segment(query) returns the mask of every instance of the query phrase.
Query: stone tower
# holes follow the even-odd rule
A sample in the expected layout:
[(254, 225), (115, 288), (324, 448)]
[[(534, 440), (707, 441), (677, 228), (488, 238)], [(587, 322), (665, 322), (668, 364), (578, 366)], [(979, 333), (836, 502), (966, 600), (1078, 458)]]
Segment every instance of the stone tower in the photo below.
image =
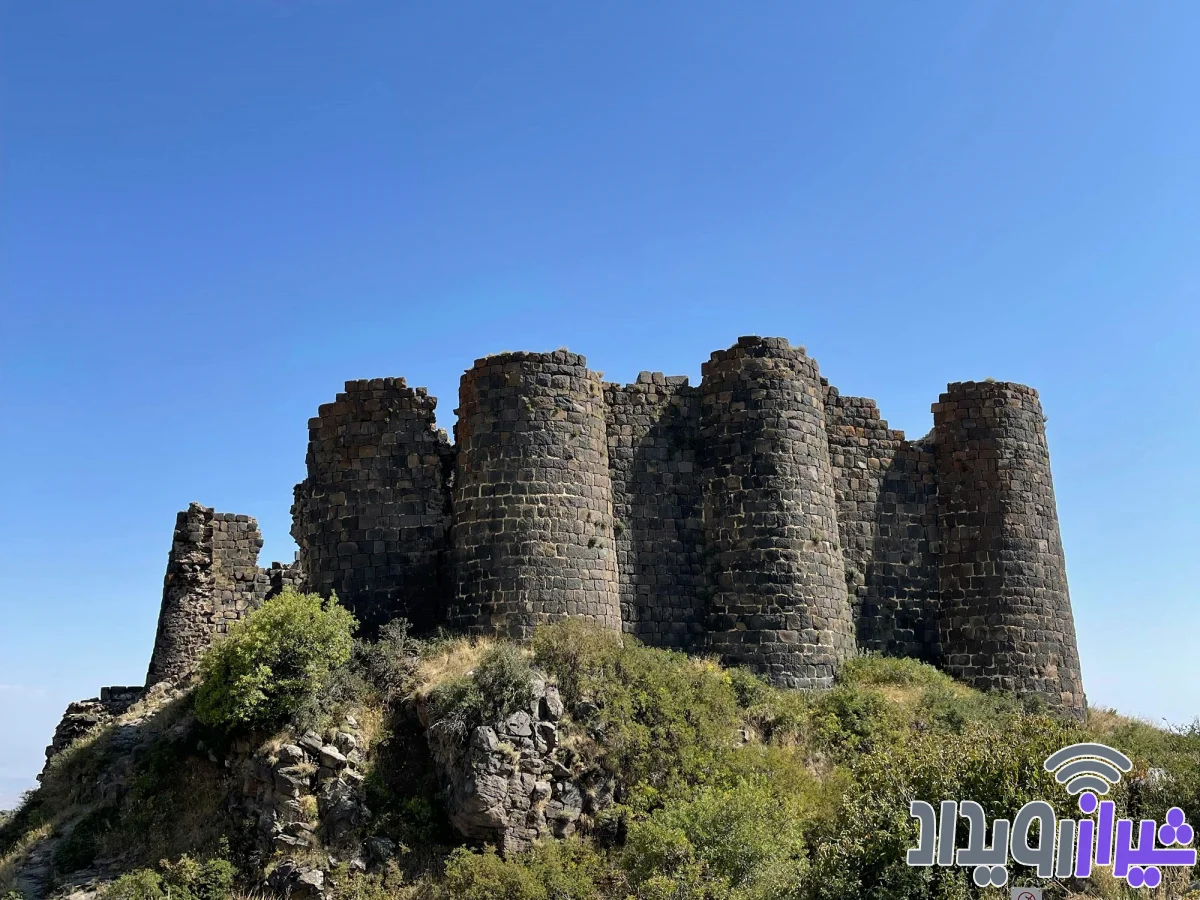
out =
[(953, 382), (934, 406), (939, 518), (943, 549), (939, 564), (940, 630), (947, 672), (977, 687), (1040, 695), (1053, 706), (1081, 715), (1085, 702), (1042, 412), (1037, 392), (1023, 385), (1003, 382)]
[(297, 542), (309, 589), (326, 596), (335, 591), (369, 633), (392, 618), (406, 617), (417, 631), (432, 628), (443, 609), (448, 584), (443, 564), (449, 521), (448, 475), (453, 455), (445, 434), (437, 429), (434, 416), (437, 401), (422, 388), (411, 389), (401, 377), (346, 382), (345, 390), (310, 419), (306, 480), (296, 486), (292, 534)]
[(297, 586), (301, 581), (300, 568), (273, 563), (270, 569), (260, 569), (256, 561), (263, 542), (255, 519), (245, 515), (218, 512), (194, 502), (178, 515), (168, 560), (156, 638), (146, 682), (147, 686), (168, 680), (178, 680), (190, 674), (214, 639), (287, 584)]
[(815, 361), (783, 339), (748, 337), (726, 351), (717, 351), (703, 368), (701, 427), (710, 647), (731, 664), (748, 664), (778, 684), (793, 687), (825, 687), (831, 685), (837, 666), (854, 652), (854, 630), (839, 539), (835, 495), (824, 413), (824, 393)]
[(537, 625), (570, 615), (619, 631), (621, 624), (616, 552), (613, 546), (613, 509), (601, 377), (587, 369), (585, 357), (561, 350), (550, 353), (508, 353), (481, 359), (462, 376), (456, 430), (457, 462), (453, 495), (452, 557), (455, 585), (449, 622), (467, 630), (496, 632), (516, 638), (529, 638)]

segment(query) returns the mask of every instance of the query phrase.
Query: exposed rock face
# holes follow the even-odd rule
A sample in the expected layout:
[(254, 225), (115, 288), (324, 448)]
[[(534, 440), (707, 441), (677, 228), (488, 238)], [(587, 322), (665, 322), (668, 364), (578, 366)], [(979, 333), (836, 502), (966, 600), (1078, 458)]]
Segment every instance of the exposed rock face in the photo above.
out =
[(447, 804), (452, 825), (465, 837), (495, 844), (505, 853), (520, 852), (541, 838), (564, 838), (574, 833), (582, 817), (604, 806), (611, 797), (611, 788), (593, 783), (595, 779), (571, 771), (563, 762), (559, 746), (564, 708), (556, 687), (539, 679), (534, 681), (531, 704), (498, 721), (476, 727), (465, 737), (435, 726), (427, 731), (432, 756), (447, 786)]
[(99, 727), (109, 723), (125, 712), (144, 695), (145, 689), (140, 687), (113, 686), (102, 688), (99, 697), (70, 704), (56, 729), (50, 745), (46, 749), (47, 762), (64, 750), (77, 740)]
[[(311, 731), (299, 736), (294, 743), (283, 744), (272, 757), (252, 749), (248, 740), (237, 743), (227, 764), (241, 782), (240, 792), (231, 797), (230, 810), (236, 820), (249, 827), (257, 836), (259, 847), (265, 852), (279, 850), (285, 853), (338, 841), (370, 820), (371, 813), (362, 800), (363, 774), (355, 767), (361, 764), (356, 726), (347, 722), (326, 736)], [(351, 748), (344, 754), (334, 742)]]

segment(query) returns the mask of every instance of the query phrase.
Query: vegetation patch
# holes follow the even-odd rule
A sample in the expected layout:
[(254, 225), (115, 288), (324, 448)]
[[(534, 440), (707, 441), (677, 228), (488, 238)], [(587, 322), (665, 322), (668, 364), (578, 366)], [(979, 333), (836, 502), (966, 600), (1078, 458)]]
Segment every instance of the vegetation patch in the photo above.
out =
[(325, 601), (318, 594), (303, 594), (288, 588), (231, 628), (229, 634), (207, 651), (200, 665), (200, 684), (196, 694), (195, 711), (200, 722), (227, 730), (276, 726), (322, 690), (329, 681), (332, 673), (350, 661), (356, 622), (350, 612), (338, 604), (334, 596)]
[[(1111, 793), (1121, 816), (1161, 819), (1169, 806), (1180, 805), (1191, 821), (1200, 821), (1200, 728), (1166, 730), (1095, 708), (1081, 724), (1005, 695), (980, 693), (919, 662), (866, 655), (844, 665), (833, 688), (822, 692), (779, 690), (747, 670), (724, 668), (711, 660), (643, 646), (631, 638), (571, 619), (539, 630), (530, 646), (459, 636), (414, 640), (402, 622), (383, 628), (377, 641), (352, 641), (352, 620), (313, 596), (286, 594), (271, 601), (211, 652), (200, 687), (209, 726), (194, 725), (187, 695), (160, 710), (138, 713), (138, 728), (156, 732), (132, 761), (121, 750), (126, 720), (89, 736), (52, 762), (42, 786), (0, 824), (0, 897), (13, 888), (12, 875), (22, 856), (43, 839), (57, 840), (54, 867), (64, 872), (121, 854), (129, 871), (105, 890), (105, 900), (220, 900), (261, 889), (264, 859), (247, 865), (229, 808), (239, 786), (220, 760), (227, 746), (259, 746), (270, 764), (309, 727), (330, 743), (348, 714), (359, 723), (355, 766), (371, 816), (336, 848), (304, 850), (326, 871), (328, 900), (851, 900), (953, 900), (1000, 896), (975, 889), (967, 868), (908, 868), (904, 855), (918, 837), (908, 806), (911, 799), (972, 798), (992, 817), (1009, 815), (1030, 799), (1049, 799), (1066, 815), (1070, 799), (1040, 765), (1049, 752), (1071, 743), (1094, 739), (1123, 749), (1136, 765)], [(577, 836), (508, 855), (466, 843), (451, 830), (429, 744), (429, 728), (464, 737), (472, 727), (529, 707), (535, 680), (556, 682), (566, 709), (557, 722), (557, 757), (583, 785), (612, 785), (612, 800), (579, 819)], [(1082, 883), (1045, 885), (1047, 898), (1126, 898), (1133, 894), (1101, 870)], [(269, 624), (302, 639), (290, 650), (258, 633)], [(119, 800), (100, 789), (114, 766), (125, 766)], [(366, 873), (348, 863), (373, 841), (380, 847)], [(315, 794), (297, 801), (298, 812), (315, 823), (322, 811)], [(1166, 895), (1180, 895), (1191, 873), (1179, 872)], [(1032, 874), (1014, 866), (1009, 880), (1023, 884)], [(238, 859), (245, 879), (237, 884), (230, 859)]]

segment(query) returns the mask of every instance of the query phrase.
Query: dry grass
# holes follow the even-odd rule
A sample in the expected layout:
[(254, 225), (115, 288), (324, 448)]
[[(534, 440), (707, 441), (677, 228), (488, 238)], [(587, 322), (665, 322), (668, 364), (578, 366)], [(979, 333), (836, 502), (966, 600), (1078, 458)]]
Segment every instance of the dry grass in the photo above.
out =
[(425, 695), (437, 685), (453, 679), (464, 677), (475, 669), (483, 655), (497, 643), (493, 638), (480, 636), (461, 638), (447, 642), (435, 652), (420, 661), (416, 673), (417, 695)]
[(373, 705), (354, 710), (353, 714), (358, 724), (357, 734), (360, 744), (360, 749), (364, 752), (368, 751), (376, 742), (384, 729), (384, 708), (380, 705)]
[(53, 830), (53, 824), (47, 823), (27, 832), (9, 852), (0, 858), (0, 896), (16, 890), (15, 883), (16, 874), (29, 852), (35, 845), (49, 837)]
[(1084, 893), (1070, 893), (1066, 895), (1067, 900), (1164, 900), (1168, 898), (1195, 897), (1200, 895), (1196, 893), (1184, 893), (1192, 878), (1193, 867), (1162, 868), (1162, 882), (1158, 888), (1152, 890), (1143, 888), (1131, 888), (1124, 880), (1115, 878), (1109, 869), (1096, 869), (1088, 879), (1089, 887)]
[(1087, 715), (1087, 727), (1097, 735), (1102, 736), (1111, 734), (1123, 728), (1127, 728), (1131, 726), (1140, 726), (1153, 729), (1157, 731), (1163, 729), (1163, 725), (1152, 721), (1146, 718), (1130, 716), (1117, 713), (1114, 709), (1103, 707), (1089, 707)]

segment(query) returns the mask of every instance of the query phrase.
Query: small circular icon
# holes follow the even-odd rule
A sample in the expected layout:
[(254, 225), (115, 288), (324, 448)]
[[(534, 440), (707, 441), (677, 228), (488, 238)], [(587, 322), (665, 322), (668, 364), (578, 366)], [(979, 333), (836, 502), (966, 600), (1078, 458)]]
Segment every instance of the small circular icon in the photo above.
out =
[(1036, 900), (1035, 895), (1030, 891), (1023, 891), (1017, 895), (1017, 900)]

